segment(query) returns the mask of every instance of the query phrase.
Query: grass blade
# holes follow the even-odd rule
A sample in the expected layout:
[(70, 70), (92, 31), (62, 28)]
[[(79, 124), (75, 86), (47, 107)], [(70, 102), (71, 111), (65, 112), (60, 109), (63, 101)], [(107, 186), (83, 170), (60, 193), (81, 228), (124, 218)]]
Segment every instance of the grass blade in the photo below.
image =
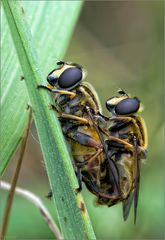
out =
[(77, 184), (74, 172), (61, 130), (59, 123), (53, 112), (49, 110), (48, 105), (51, 100), (45, 91), (37, 91), (37, 84), (38, 84), (44, 81), (42, 72), (41, 71), (37, 59), (37, 55), (32, 40), (31, 35), (24, 16), (23, 12), (20, 7), (18, 1), (3, 1), (3, 5), (17, 52), (20, 63), (23, 71), (30, 100), (32, 106), (33, 114), (39, 137), (41, 144), (41, 146), (44, 157), (48, 175), (52, 189), (54, 193), (53, 197), (59, 214), (59, 221), (64, 238), (65, 239), (95, 239), (95, 238), (87, 213), (81, 198), (80, 194), (76, 195), (75, 192), (75, 188), (77, 188)]
[[(10, 35), (9, 29), (2, 7), (1, 12), (2, 26), (1, 37), (2, 41), (1, 62), (1, 109), (0, 148), (1, 155), (0, 162), (0, 174), (2, 174), (16, 149), (23, 135), (24, 129), (27, 123), (28, 117), (26, 107), (29, 102), (29, 98), (25, 83), (26, 82), (20, 80), (23, 74), (17, 56), (12, 39)], [(46, 75), (55, 67), (55, 63), (58, 58), (62, 59), (67, 47), (82, 5), (82, 2), (50, 1), (21, 1), (21, 8), (22, 14), (26, 15), (28, 20), (29, 26), (31, 26), (33, 37), (34, 47), (40, 59), (41, 67), (45, 77), (44, 81), (46, 81)]]

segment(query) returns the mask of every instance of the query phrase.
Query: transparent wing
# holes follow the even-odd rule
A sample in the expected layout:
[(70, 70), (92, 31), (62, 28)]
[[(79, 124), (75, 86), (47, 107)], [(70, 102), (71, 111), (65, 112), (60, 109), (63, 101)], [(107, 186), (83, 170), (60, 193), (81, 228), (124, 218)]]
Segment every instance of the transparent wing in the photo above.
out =
[(126, 221), (129, 215), (132, 203), (133, 203), (134, 196), (134, 192), (130, 193), (129, 197), (121, 203), (123, 203), (123, 217), (124, 221)]

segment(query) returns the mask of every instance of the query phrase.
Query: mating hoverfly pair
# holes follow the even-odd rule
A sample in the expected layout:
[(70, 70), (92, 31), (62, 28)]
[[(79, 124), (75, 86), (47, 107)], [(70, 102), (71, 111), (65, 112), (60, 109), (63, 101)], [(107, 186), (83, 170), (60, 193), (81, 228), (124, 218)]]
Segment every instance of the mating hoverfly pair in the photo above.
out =
[(106, 107), (110, 114), (109, 117), (104, 116), (101, 111), (100, 101), (93, 87), (88, 82), (81, 82), (84, 78), (85, 72), (83, 68), (78, 64), (59, 61), (57, 63), (58, 67), (48, 74), (47, 78), (48, 86), (39, 85), (38, 88), (43, 88), (55, 94), (55, 104), (51, 107), (57, 112), (63, 132), (69, 144), (74, 161), (74, 165), (79, 185), (78, 191), (82, 190), (82, 181), (84, 182), (88, 190), (97, 196), (96, 204), (111, 206), (121, 202), (123, 203), (123, 216), (125, 221), (127, 219), (131, 205), (134, 199), (134, 221), (136, 221), (140, 175), (140, 167), (141, 159), (146, 158), (147, 146), (147, 136), (145, 124), (142, 118), (135, 115), (141, 107), (139, 99), (130, 97), (124, 90), (118, 90), (118, 96), (112, 97), (106, 101)]

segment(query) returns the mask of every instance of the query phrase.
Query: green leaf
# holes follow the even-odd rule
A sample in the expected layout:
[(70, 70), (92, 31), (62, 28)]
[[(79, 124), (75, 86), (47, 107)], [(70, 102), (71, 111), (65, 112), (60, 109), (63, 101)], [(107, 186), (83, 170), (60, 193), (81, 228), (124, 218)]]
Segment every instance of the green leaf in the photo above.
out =
[[(2, 61), (1, 66), (1, 77), (2, 81), (1, 86), (1, 119), (0, 140), (1, 138), (0, 147), (1, 156), (0, 165), (0, 174), (2, 174), (16, 149), (22, 137), (24, 129), (26, 125), (28, 116), (26, 109), (27, 103), (29, 103), (29, 98), (24, 81), (21, 81), (21, 76), (23, 75), (10, 34), (8, 25), (2, 8), (2, 50), (1, 57)], [(29, 22), (33, 36), (34, 47), (39, 57), (41, 68), (45, 77), (44, 81), (46, 81), (46, 76), (55, 66), (56, 60), (63, 57), (70, 39), (73, 29), (81, 8), (82, 2), (75, 2), (75, 3), (60, 1), (40, 1), (39, 3), (36, 1), (24, 1), (21, 7), (22, 14), (25, 14)]]
[[(56, 55), (62, 56), (66, 47), (80, 8), (81, 2), (77, 1), (47, 1), (41, 2), (25, 1), (25, 10), (20, 6), (18, 1), (3, 1), (3, 5), (18, 56), (23, 72), (32, 110), (39, 137), (47, 171), (53, 193), (53, 198), (57, 208), (61, 230), (65, 239), (95, 239), (95, 237), (83, 202), (80, 194), (76, 194), (77, 183), (74, 172), (61, 130), (59, 123), (53, 111), (48, 108), (48, 104), (52, 101), (46, 91), (38, 90), (37, 85), (44, 81), (43, 72), (47, 71), (49, 59), (53, 56), (52, 52)], [(30, 13), (34, 13), (31, 22), (36, 21), (32, 31), (38, 26), (36, 38), (32, 37), (26, 19), (26, 8), (30, 3), (33, 8), (27, 8)], [(46, 48), (47, 57), (45, 57), (43, 61), (41, 57), (41, 65), (39, 64), (35, 45), (34, 46), (33, 38), (35, 41), (41, 41), (41, 49), (40, 56), (44, 55), (43, 48)], [(51, 25), (51, 20), (46, 20), (47, 16), (51, 16), (54, 22), (54, 26)], [(20, 84), (21, 85), (19, 90), (23, 92), (24, 86), (23, 80)], [(49, 47), (45, 44), (52, 33), (49, 44), (52, 43)], [(19, 79), (14, 78), (13, 83), (14, 81), (13, 87), (18, 83)], [(40, 8), (40, 3), (42, 11), (37, 13), (36, 9)], [(39, 30), (44, 35), (44, 39), (38, 32)], [(16, 91), (15, 96), (17, 98), (20, 92)], [(25, 97), (23, 96), (18, 100), (22, 101)], [(13, 105), (14, 109), (18, 107), (17, 105)], [(9, 88), (12, 93), (14, 88)], [(56, 52), (52, 49), (56, 47)], [(46, 23), (46, 27), (44, 24), (44, 19)], [(20, 111), (22, 116), (24, 112)], [(53, 8), (53, 16), (51, 13)], [(49, 31), (45, 29), (49, 27)], [(12, 115), (8, 115), (9, 119)], [(18, 125), (15, 122), (15, 127)], [(8, 96), (9, 92), (6, 93)]]
[(15, 50), (10, 34), (8, 26), (3, 11), (1, 11), (2, 17), (2, 40), (1, 63), (1, 114), (0, 143), (0, 151), (1, 155), (0, 162), (0, 174), (2, 174), (9, 161), (22, 137), (24, 129), (26, 125), (28, 118), (28, 113), (26, 110), (26, 106), (28, 102), (28, 96), (25, 84), (25, 82), (20, 80), (22, 73)]

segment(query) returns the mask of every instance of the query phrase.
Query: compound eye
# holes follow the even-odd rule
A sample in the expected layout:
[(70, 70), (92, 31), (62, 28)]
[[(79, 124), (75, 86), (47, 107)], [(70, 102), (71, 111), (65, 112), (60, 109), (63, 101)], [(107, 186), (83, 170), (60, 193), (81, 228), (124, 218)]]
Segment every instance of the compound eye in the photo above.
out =
[(58, 78), (52, 73), (50, 73), (47, 77), (47, 81), (48, 81), (50, 85), (55, 86), (55, 85), (57, 82)]
[(71, 88), (75, 86), (79, 82), (82, 80), (82, 72), (81, 68), (75, 67), (71, 67), (73, 68), (68, 68), (61, 74), (59, 78), (58, 85), (62, 88)]
[(140, 106), (140, 102), (138, 98), (129, 98), (125, 99), (121, 101), (116, 105), (115, 110), (116, 114), (121, 115), (126, 115), (130, 114), (135, 113), (137, 112)]

